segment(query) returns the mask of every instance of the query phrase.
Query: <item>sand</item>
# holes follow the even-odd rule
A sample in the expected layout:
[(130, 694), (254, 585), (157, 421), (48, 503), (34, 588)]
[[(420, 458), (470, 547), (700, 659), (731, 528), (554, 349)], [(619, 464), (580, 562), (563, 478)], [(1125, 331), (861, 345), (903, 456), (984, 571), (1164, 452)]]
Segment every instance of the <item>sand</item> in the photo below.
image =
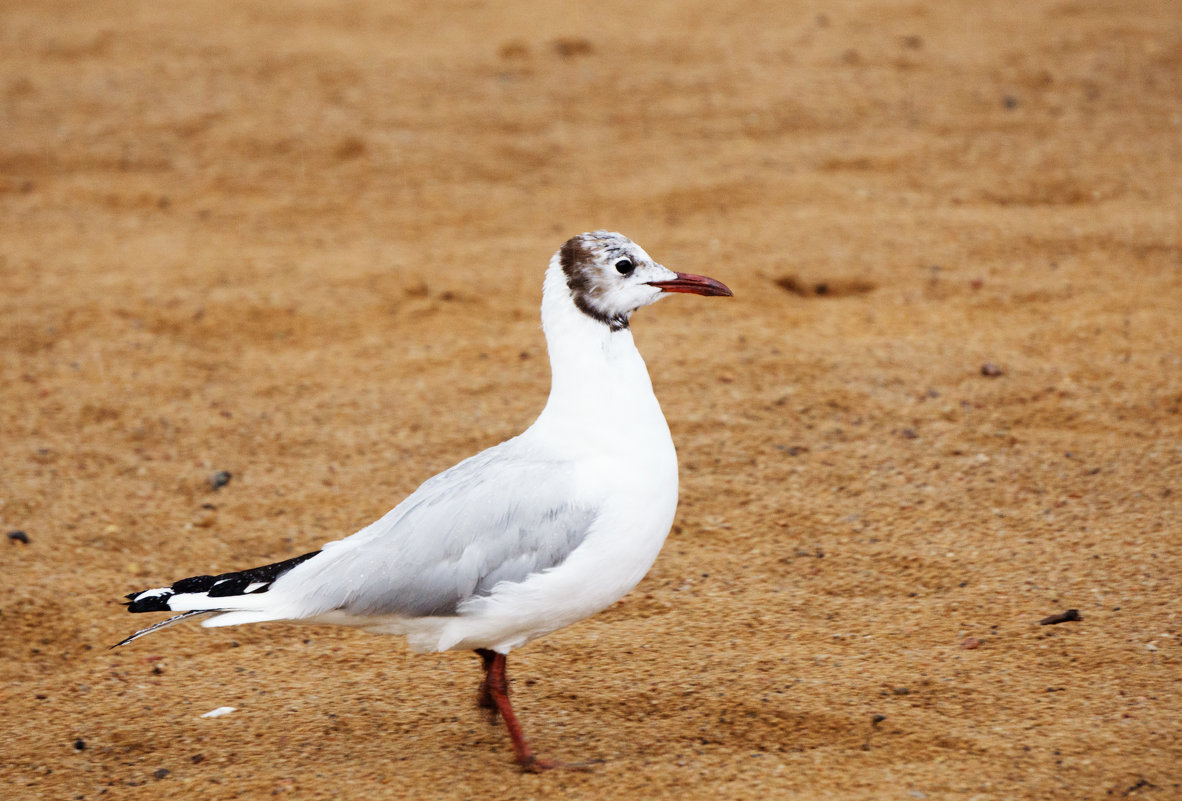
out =
[[(0, 539), (0, 796), (16, 799), (494, 798), (681, 799), (1172, 799), (1182, 797), (1179, 600), (1182, 536), (1182, 17), (1169, 1), (714, 3), (66, 3), (7, 0), (0, 12), (0, 528), (29, 540)], [(676, 297), (637, 314), (632, 324), (679, 448), (683, 489), (676, 525), (655, 567), (636, 590), (608, 611), (511, 654), (516, 706), (537, 751), (560, 760), (603, 760), (590, 773), (519, 774), (502, 727), (488, 726), (474, 706), (479, 661), (470, 654), (412, 655), (398, 639), (283, 623), (219, 631), (184, 625), (111, 652), (107, 647), (146, 622), (118, 605), (125, 593), (195, 574), (245, 568), (298, 555), (371, 522), (432, 473), (524, 429), (544, 404), (549, 374), (537, 313), (544, 264), (565, 237), (594, 227), (624, 231), (666, 265), (728, 282), (735, 299)], [(215, 492), (206, 481), (221, 469), (233, 479)], [(1071, 608), (1079, 621), (1038, 625)]]

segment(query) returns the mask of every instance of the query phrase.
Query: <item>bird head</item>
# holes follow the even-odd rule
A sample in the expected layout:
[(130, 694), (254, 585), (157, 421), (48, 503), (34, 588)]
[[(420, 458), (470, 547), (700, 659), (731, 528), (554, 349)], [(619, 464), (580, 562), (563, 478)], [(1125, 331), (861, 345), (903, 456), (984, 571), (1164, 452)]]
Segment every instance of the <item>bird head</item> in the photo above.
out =
[(618, 232), (594, 231), (571, 238), (558, 251), (557, 257), (575, 306), (589, 316), (606, 324), (614, 331), (627, 328), (631, 312), (656, 301), (668, 293), (689, 293), (711, 296), (729, 296), (733, 294), (726, 286), (712, 278), (672, 271), (654, 261), (643, 249)]

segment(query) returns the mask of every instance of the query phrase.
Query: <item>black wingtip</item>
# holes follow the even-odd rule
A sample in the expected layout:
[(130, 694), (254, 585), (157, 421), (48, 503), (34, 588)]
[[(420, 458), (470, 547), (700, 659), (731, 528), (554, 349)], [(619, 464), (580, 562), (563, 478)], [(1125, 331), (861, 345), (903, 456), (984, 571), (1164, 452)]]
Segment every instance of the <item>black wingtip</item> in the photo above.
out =
[(132, 599), (126, 604), (128, 611), (133, 613), (150, 612), (166, 612), (171, 610), (168, 603), (173, 594), (170, 592), (164, 594), (152, 596), (141, 600), (136, 600), (135, 594), (127, 596)]

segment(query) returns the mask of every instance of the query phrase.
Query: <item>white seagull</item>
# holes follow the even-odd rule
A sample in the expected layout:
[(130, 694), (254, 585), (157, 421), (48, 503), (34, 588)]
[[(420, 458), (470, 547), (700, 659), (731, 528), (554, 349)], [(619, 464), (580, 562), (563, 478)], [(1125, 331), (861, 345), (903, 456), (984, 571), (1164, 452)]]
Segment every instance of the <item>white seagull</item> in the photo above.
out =
[(484, 672), (479, 704), (505, 721), (519, 766), (533, 772), (561, 765), (532, 754), (507, 698), (506, 655), (514, 648), (601, 611), (629, 592), (650, 569), (671, 527), (678, 499), (678, 472), (674, 444), (629, 327), (631, 313), (671, 292), (730, 297), (732, 291), (712, 278), (670, 271), (622, 234), (596, 230), (570, 239), (552, 257), (545, 277), (541, 313), (551, 363), (552, 385), (545, 409), (524, 433), (490, 448), (433, 477), (378, 521), (319, 550), (275, 564), (215, 576), (201, 575), (128, 595), (130, 612), (181, 612), (125, 639), (118, 646), (192, 616), (211, 614), (204, 627), (283, 620), (350, 625), (378, 633), (404, 635), (413, 650), (424, 652), (469, 649), (481, 656)]

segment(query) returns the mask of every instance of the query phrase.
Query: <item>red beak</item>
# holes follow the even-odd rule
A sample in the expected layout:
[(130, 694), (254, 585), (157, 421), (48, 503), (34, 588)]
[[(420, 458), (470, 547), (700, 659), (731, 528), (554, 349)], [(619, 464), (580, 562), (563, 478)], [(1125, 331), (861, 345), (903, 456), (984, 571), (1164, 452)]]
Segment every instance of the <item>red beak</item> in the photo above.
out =
[(712, 278), (698, 275), (682, 273), (676, 273), (677, 278), (667, 281), (654, 281), (649, 284), (660, 289), (665, 292), (688, 293), (706, 296), (733, 296), (732, 291), (722, 283)]

